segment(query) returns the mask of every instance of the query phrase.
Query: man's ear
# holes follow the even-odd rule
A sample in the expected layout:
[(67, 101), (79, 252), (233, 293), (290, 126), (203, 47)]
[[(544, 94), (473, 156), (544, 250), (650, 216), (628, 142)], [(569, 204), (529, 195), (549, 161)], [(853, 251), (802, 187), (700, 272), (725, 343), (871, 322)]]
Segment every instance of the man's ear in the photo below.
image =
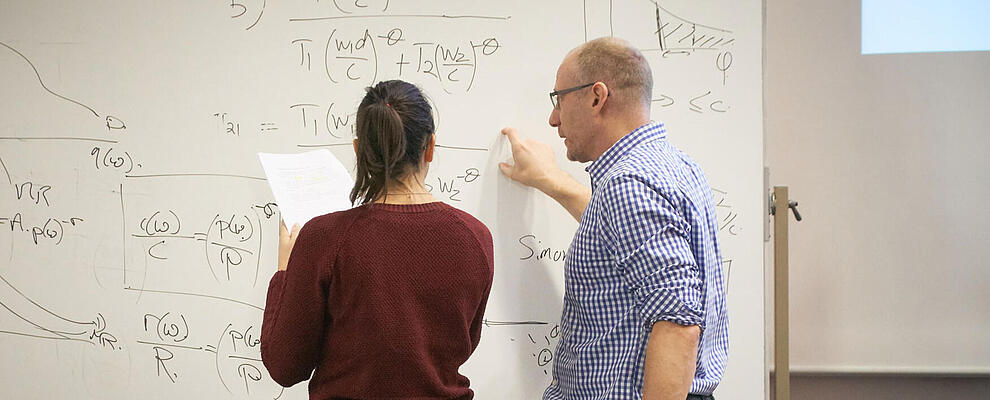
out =
[(596, 109), (600, 113), (608, 98), (609, 94), (609, 90), (605, 83), (601, 82), (597, 82), (592, 86), (591, 91), (593, 95), (593, 100), (592, 107)]
[(435, 137), (435, 133), (430, 135), (430, 138), (426, 148), (424, 151), (423, 160), (425, 163), (429, 163), (433, 161), (436, 142)]

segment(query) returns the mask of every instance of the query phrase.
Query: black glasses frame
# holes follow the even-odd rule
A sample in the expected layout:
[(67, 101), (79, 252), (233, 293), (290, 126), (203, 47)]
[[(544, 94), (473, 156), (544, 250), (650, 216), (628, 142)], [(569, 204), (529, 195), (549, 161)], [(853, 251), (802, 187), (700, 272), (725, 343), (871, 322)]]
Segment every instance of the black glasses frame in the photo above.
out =
[(549, 95), (551, 103), (554, 109), (559, 109), (559, 100), (558, 96), (575, 91), (585, 88), (590, 87), (598, 82), (593, 82), (585, 84), (565, 89), (558, 90), (550, 92)]

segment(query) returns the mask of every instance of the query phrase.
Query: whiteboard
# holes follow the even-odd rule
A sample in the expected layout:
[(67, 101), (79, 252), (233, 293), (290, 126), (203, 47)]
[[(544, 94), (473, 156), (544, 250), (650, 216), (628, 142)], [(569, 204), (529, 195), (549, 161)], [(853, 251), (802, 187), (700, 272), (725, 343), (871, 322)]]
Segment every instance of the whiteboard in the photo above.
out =
[(325, 147), (353, 169), (351, 142), (356, 107), (365, 87), (378, 80), (399, 78), (419, 84), (432, 99), (438, 112), (438, 151), (426, 181), (436, 197), (481, 219), (495, 237), (496, 273), (480, 346), (463, 370), (481, 399), (538, 398), (550, 380), (562, 299), (562, 265), (577, 223), (548, 197), (500, 177), (496, 165), (510, 154), (498, 129), (511, 124), (528, 136), (552, 143), (567, 171), (587, 182), (582, 165), (565, 162), (563, 147), (547, 120), (556, 67), (568, 50), (593, 37), (615, 34), (643, 49), (656, 74), (653, 115), (667, 124), (670, 140), (694, 156), (705, 169), (716, 191), (728, 287), (731, 350), (728, 371), (719, 391), (736, 400), (765, 398), (762, 230), (762, 2), (744, 2), (636, 1), (297, 1), (235, 0), (228, 2), (60, 2), (0, 2), (0, 161), (0, 355), (0, 398), (172, 398), (305, 399), (305, 384), (283, 390), (269, 378), (259, 359), (258, 340), (267, 283), (275, 269), (278, 211), (257, 160), (256, 152), (295, 152)]

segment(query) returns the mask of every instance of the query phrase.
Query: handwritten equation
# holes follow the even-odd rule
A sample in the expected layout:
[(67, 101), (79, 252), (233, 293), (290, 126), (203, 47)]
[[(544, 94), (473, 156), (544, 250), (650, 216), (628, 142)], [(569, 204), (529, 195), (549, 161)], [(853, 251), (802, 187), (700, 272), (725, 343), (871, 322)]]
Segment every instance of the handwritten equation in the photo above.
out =
[(60, 245), (64, 239), (67, 229), (74, 229), (86, 220), (79, 217), (43, 217), (37, 220), (25, 222), (22, 213), (15, 213), (8, 217), (0, 217), (0, 227), (7, 226), (12, 233), (21, 233), (30, 238), (34, 245), (49, 243), (56, 245)]
[(143, 316), (141, 336), (135, 341), (144, 348), (144, 361), (139, 363), (149, 371), (154, 371), (154, 375), (170, 384), (181, 384), (188, 379), (201, 379), (200, 374), (205, 361), (215, 366), (216, 378), (228, 393), (255, 398), (278, 398), (284, 390), (272, 382), (263, 365), (260, 354), (260, 329), (253, 324), (229, 323), (221, 329), (211, 331), (211, 326), (199, 326), (191, 324), (185, 313), (167, 312), (147, 313)]
[[(386, 76), (402, 79), (413, 79), (412, 74), (422, 74), (436, 80), (444, 91), (449, 94), (455, 91), (470, 92), (479, 72), (480, 63), (487, 58), (497, 55), (501, 47), (497, 37), (489, 36), (455, 40), (438, 37), (408, 35), (400, 26), (386, 30), (333, 28), (325, 38), (303, 37), (293, 39), (290, 43), (298, 48), (298, 57), (295, 61), (300, 67), (308, 71), (321, 68), (327, 80), (333, 84), (352, 82), (369, 87)], [(317, 61), (322, 57), (322, 64), (313, 65), (314, 52), (320, 52), (316, 54)]]
[[(121, 204), (124, 211), (127, 231), (124, 244), (127, 254), (124, 276), (125, 287), (135, 290), (206, 296), (259, 307), (242, 297), (261, 282), (265, 247), (275, 242), (279, 215), (275, 204), (258, 195), (254, 187), (265, 188), (263, 180), (234, 177), (188, 174), (184, 175), (136, 177), (121, 186)], [(151, 199), (139, 194), (144, 192), (167, 193)], [(233, 181), (251, 184), (230, 186)], [(257, 201), (244, 201), (253, 198)]]

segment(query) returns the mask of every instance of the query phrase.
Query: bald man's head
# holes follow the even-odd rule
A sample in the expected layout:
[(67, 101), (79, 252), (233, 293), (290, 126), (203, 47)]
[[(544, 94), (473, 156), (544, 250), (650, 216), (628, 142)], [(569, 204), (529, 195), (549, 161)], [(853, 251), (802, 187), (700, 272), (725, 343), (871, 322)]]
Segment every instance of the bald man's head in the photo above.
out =
[(573, 50), (568, 56), (574, 63), (572, 71), (576, 74), (575, 79), (583, 83), (601, 81), (609, 88), (610, 96), (617, 96), (618, 103), (631, 105), (640, 103), (648, 108), (651, 103), (653, 80), (652, 73), (649, 64), (640, 51), (625, 40), (613, 37), (603, 37), (588, 42)]

